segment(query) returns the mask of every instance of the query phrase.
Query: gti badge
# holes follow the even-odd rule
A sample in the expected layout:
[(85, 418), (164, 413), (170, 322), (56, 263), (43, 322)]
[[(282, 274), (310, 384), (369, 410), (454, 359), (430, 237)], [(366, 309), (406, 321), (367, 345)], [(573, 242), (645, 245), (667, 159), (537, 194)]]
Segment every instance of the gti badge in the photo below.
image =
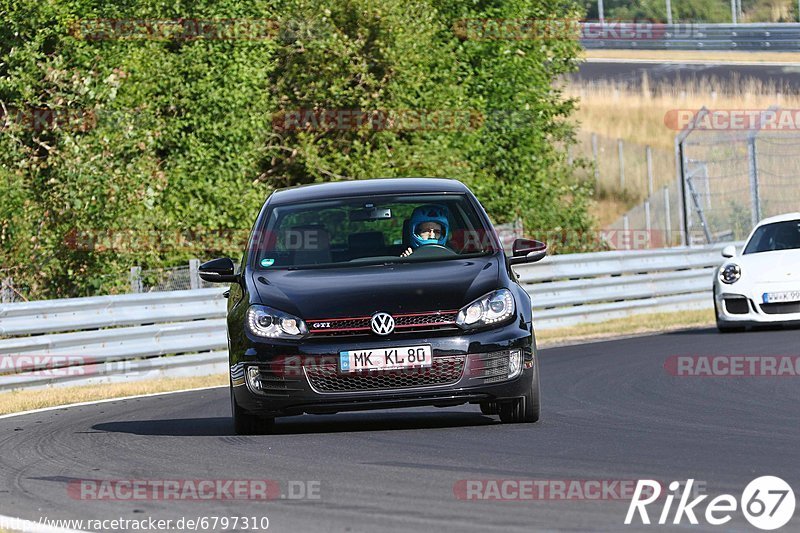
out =
[(374, 332), (379, 335), (387, 335), (393, 332), (395, 327), (395, 322), (392, 316), (386, 313), (378, 312), (373, 315), (370, 322), (371, 327)]

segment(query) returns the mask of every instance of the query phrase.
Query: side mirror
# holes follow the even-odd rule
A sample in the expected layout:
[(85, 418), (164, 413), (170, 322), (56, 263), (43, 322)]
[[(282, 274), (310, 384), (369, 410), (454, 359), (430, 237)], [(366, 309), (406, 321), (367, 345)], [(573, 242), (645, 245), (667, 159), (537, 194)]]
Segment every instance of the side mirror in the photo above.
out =
[(217, 283), (226, 283), (235, 282), (239, 279), (234, 273), (235, 266), (231, 258), (218, 258), (202, 264), (199, 268), (199, 274), (200, 278), (208, 282)]
[(520, 238), (515, 240), (512, 246), (512, 256), (508, 260), (510, 265), (537, 262), (547, 256), (547, 247), (545, 243), (534, 240)]
[(726, 258), (731, 258), (736, 256), (736, 247), (733, 245), (727, 245), (723, 249), (722, 248), (721, 255)]

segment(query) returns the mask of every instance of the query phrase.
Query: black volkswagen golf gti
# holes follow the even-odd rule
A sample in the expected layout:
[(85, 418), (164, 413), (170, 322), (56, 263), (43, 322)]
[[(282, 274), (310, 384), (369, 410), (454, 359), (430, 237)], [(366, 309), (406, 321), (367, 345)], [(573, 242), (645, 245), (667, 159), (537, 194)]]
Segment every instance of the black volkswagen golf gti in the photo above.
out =
[(311, 185), (274, 191), (260, 211), (238, 270), (230, 258), (215, 259), (200, 266), (203, 280), (232, 284), (228, 296), (228, 331), (231, 400), (235, 430), (241, 434), (268, 432), (278, 416), (429, 405), (442, 407), (478, 403), (484, 414), (497, 414), (503, 422), (536, 422), (540, 415), (539, 369), (529, 296), (517, 282), (510, 265), (540, 260), (546, 253), (544, 243), (522, 239), (515, 240), (512, 257), (507, 257), (485, 211), (470, 190), (457, 180), (420, 178), (362, 180)]

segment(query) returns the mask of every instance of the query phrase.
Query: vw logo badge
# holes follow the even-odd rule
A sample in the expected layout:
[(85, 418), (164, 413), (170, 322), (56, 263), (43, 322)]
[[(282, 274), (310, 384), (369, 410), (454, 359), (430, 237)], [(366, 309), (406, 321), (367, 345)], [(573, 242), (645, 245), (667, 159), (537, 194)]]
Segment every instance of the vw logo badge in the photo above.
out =
[(395, 327), (395, 322), (392, 316), (386, 313), (380, 312), (373, 315), (370, 322), (371, 327), (374, 332), (379, 335), (387, 335), (393, 332)]

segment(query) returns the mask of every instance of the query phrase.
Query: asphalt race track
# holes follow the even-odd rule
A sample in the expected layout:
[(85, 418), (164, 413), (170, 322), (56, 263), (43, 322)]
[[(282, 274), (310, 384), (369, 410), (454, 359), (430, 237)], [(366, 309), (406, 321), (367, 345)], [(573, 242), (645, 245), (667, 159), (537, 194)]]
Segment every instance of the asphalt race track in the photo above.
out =
[(588, 61), (581, 64), (578, 71), (570, 76), (571, 81), (578, 83), (594, 83), (601, 82), (622, 84), (634, 89), (640, 87), (645, 73), (651, 88), (661, 84), (672, 85), (688, 82), (705, 80), (711, 88), (721, 91), (742, 85), (745, 80), (757, 80), (766, 86), (778, 91), (792, 90), (800, 84), (800, 66), (785, 64), (781, 65), (769, 64), (764, 65), (750, 64), (743, 65), (714, 63), (648, 62), (627, 61), (623, 62), (604, 61), (600, 62)]
[[(647, 477), (663, 481), (695, 479), (705, 484), (706, 495), (729, 493), (738, 499), (748, 482), (761, 475), (779, 475), (798, 491), (800, 477), (800, 377), (675, 377), (663, 368), (671, 355), (800, 355), (800, 330), (764, 331), (722, 335), (707, 329), (542, 350), (543, 421), (532, 425), (503, 425), (471, 406), (380, 411), (281, 419), (276, 435), (247, 437), (231, 436), (227, 388), (62, 409), (0, 420), (0, 497), (3, 513), (37, 521), (39, 517), (97, 519), (153, 517), (157, 519), (209, 516), (268, 516), (271, 531), (513, 531), (564, 530), (617, 531), (631, 530), (756, 531), (737, 509), (728, 525), (676, 526), (623, 526), (629, 500), (480, 501), (457, 499), (453, 486), (460, 480), (511, 479), (564, 480), (634, 480)], [(255, 501), (81, 501), (68, 493), (69, 482), (83, 479), (130, 480), (265, 479), (277, 480), (285, 497), (289, 481), (319, 481), (319, 499)], [(797, 516), (781, 531), (800, 530)], [(652, 504), (651, 519), (657, 520), (662, 505)]]

